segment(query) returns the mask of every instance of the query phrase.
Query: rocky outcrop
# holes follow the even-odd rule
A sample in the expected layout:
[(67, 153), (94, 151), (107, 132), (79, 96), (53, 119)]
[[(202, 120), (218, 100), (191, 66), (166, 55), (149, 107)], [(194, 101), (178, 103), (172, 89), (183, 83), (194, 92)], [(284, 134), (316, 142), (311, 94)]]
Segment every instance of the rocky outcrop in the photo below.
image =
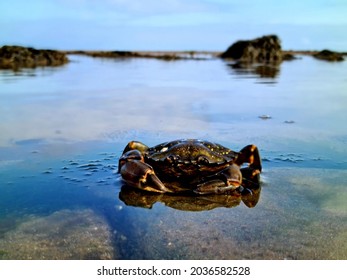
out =
[(255, 62), (266, 63), (277, 63), (282, 61), (282, 53), (281, 46), (279, 38), (275, 35), (270, 35), (250, 40), (244, 40), (238, 41), (231, 45), (225, 52), (221, 54), (221, 57), (225, 59), (232, 59), (237, 60), (243, 62), (251, 63)]
[(9, 69), (18, 70), (22, 68), (31, 68), (49, 66), (59, 66), (64, 64), (68, 62), (67, 56), (63, 53), (58, 51), (50, 50), (40, 50), (32, 48), (28, 48), (19, 46), (4, 46), (0, 48), (0, 69)]
[(338, 61), (343, 61), (344, 59), (343, 55), (337, 52), (335, 52), (328, 50), (322, 50), (322, 51), (315, 54), (314, 55), (315, 58), (319, 59), (333, 62)]

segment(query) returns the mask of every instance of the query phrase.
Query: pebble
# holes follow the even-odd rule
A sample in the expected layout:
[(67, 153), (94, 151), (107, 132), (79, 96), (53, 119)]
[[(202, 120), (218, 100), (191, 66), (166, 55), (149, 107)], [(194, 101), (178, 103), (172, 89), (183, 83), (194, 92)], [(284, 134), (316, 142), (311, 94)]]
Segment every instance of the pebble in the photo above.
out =
[(269, 115), (260, 115), (259, 118), (263, 120), (271, 119), (272, 117)]

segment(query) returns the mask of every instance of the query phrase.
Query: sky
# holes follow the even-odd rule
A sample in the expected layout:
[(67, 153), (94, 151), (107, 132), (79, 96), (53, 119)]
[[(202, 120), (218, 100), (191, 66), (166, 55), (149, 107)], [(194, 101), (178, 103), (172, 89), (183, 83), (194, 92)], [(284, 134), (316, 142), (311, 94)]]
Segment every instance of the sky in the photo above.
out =
[(10, 0), (0, 0), (0, 45), (18, 45), (65, 50), (170, 50), (223, 51), (235, 41), (251, 39), (270, 34), (276, 34), (281, 40), (283, 50), (316, 50), (329, 49), (337, 51), (347, 51), (347, 0), (250, 0), (246, 1), (226, 0)]

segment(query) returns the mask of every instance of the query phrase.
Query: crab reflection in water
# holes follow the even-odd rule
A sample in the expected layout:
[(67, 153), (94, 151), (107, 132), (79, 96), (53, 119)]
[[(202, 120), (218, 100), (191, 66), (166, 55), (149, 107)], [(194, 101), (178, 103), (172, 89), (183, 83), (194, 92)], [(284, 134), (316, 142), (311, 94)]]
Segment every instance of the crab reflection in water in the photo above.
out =
[(127, 185), (123, 185), (119, 194), (119, 197), (126, 205), (151, 209), (155, 203), (160, 202), (167, 206), (178, 210), (189, 211), (205, 211), (220, 207), (231, 208), (238, 206), (242, 201), (247, 207), (252, 208), (256, 206), (260, 198), (261, 188), (259, 182), (256, 183), (249, 181), (247, 185), (248, 191), (243, 193), (237, 192), (233, 192), (229, 194), (223, 194), (197, 195), (190, 192), (175, 194), (149, 192), (130, 187)]

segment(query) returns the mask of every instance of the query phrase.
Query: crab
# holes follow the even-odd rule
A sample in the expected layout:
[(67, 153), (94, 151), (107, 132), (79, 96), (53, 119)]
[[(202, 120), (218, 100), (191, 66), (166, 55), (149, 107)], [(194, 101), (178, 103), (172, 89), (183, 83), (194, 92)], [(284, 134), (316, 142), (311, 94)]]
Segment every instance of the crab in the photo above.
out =
[[(247, 191), (247, 184), (259, 184), (259, 175), (262, 169), (261, 160), (258, 149), (255, 145), (247, 145), (238, 152), (236, 152), (219, 144), (197, 139), (183, 139), (163, 143), (153, 147), (149, 147), (138, 141), (132, 141), (127, 144), (119, 160), (118, 170), (126, 185), (149, 192), (166, 193), (180, 193), (188, 191), (199, 195), (212, 194), (228, 194), (235, 191)], [(243, 167), (244, 164), (249, 166)]]

